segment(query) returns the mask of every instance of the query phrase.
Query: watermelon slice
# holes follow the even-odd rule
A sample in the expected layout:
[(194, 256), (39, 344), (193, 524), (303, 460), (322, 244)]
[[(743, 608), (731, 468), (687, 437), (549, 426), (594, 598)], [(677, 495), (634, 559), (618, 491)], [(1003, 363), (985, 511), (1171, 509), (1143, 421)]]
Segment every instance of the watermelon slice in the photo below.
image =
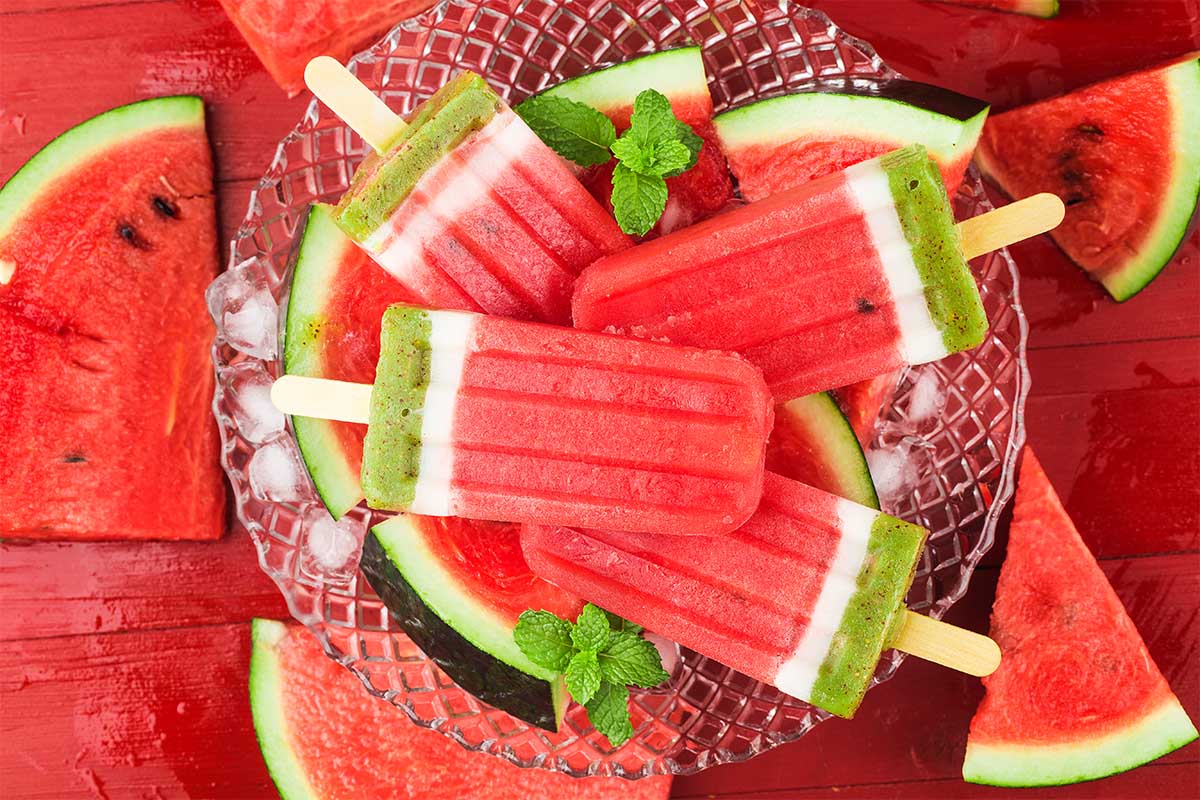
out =
[(758, 101), (717, 115), (713, 124), (744, 199), (754, 201), (910, 144), (922, 143), (941, 169), (948, 190), (953, 193), (962, 180), (988, 113), (988, 104), (935, 86), (904, 80), (895, 80), (876, 85), (848, 86), (845, 81)]
[(1049, 235), (1077, 265), (1101, 282), (1115, 300), (1123, 301), (1138, 293), (1167, 265), (1185, 240), (1200, 197), (1200, 60), (1193, 55), (1182, 62), (1125, 76), (995, 116), (986, 126), (976, 158), (983, 172), (1013, 198), (1044, 191), (1058, 194), (1067, 205), (1066, 220)]
[(832, 394), (845, 414), (862, 447), (866, 448), (874, 436), (875, 426), (883, 408), (895, 390), (901, 371), (895, 371), (864, 380), (851, 385), (833, 390)]
[(971, 782), (1008, 786), (1036, 786), (1075, 783), (1129, 770), (1174, 750), (1197, 738), (1197, 731), (1152, 660), (1132, 621), (1070, 520), (1031, 449), (1025, 450), (1006, 558), (1001, 571), (990, 632), (1003, 651), (1003, 661), (997, 671), (983, 680), (988, 692), (971, 723), (963, 774)]
[(390, 800), (466, 800), (471, 797), (492, 800), (667, 800), (671, 782), (669, 775), (634, 781), (602, 777), (579, 779), (541, 769), (522, 769), (494, 756), (468, 751), (450, 738), (411, 723), (398, 710), (366, 693), (352, 673), (326, 656), (314, 637), (301, 627), (256, 618), (253, 623), (249, 691), (254, 724), (263, 757), (280, 795), (287, 800), (344, 800), (348, 798), (386, 798)]
[(0, 190), (0, 434), (5, 473), (21, 479), (0, 481), (0, 537), (95, 539), (215, 539), (224, 529), (224, 490), (218, 464), (218, 437), (211, 411), (213, 377), (209, 354), (213, 333), (204, 307), (203, 290), (218, 272), (211, 157), (202, 102), (198, 97), (165, 97), (116, 108), (70, 129), (38, 152)]
[[(683, 174), (667, 180), (668, 204), (660, 220), (647, 236), (652, 237), (684, 227), (712, 215), (726, 206), (733, 196), (732, 185), (713, 125), (713, 107), (708, 88), (701, 48), (690, 46), (656, 52), (574, 78), (547, 90), (543, 94), (572, 100), (594, 107), (611, 118), (619, 133), (628, 127), (635, 97), (648, 87), (657, 90), (669, 99), (676, 117), (690, 126), (705, 142), (695, 166)], [(611, 209), (612, 172), (614, 161), (585, 172), (580, 178), (597, 199)]]
[(933, 0), (937, 2), (980, 8), (1042, 18), (1052, 18), (1058, 15), (1059, 9), (1059, 0)]
[(830, 394), (822, 392), (791, 400), (776, 407), (774, 428), (769, 439), (765, 467), (770, 471), (876, 509), (881, 507), (862, 448), (852, 426)]
[(304, 89), (303, 70), (308, 61), (319, 55), (329, 55), (343, 62), (360, 48), (378, 38), (395, 24), (433, 5), (436, 0), (317, 0), (313, 2), (285, 2), (281, 0), (220, 0), (225, 11), (277, 84), (292, 97)]
[(547, 730), (557, 730), (567, 701), (562, 676), (533, 664), (516, 645), (512, 634), (521, 611), (542, 608), (564, 618), (575, 619), (583, 602), (531, 573), (520, 548), (518, 526), (448, 517), (426, 517), (402, 514), (374, 527), (364, 542), (361, 569), (396, 621), (418, 646), (461, 687), (482, 701)]
[[(379, 353), (382, 312), (393, 303), (415, 301), (408, 291), (377, 265), (336, 226), (331, 205), (315, 204), (309, 209), (293, 263), (286, 315), (283, 357), (284, 373), (373, 384)], [(363, 499), (360, 477), (363, 442), (367, 426), (295, 416), (292, 421), (301, 454), (318, 492), (333, 518), (339, 518)]]

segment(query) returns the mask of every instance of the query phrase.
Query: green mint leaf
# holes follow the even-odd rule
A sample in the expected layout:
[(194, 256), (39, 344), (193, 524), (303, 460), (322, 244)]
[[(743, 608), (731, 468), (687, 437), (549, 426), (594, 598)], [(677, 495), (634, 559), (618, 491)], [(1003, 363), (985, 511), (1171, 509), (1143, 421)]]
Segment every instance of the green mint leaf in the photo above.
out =
[(643, 630), (642, 626), (637, 625), (613, 613), (606, 610), (605, 613), (608, 619), (610, 627), (614, 631), (629, 631), (635, 633), (639, 633)]
[(587, 650), (577, 653), (571, 658), (565, 672), (565, 684), (573, 699), (584, 706), (595, 694), (600, 687), (602, 682), (601, 674), (595, 651)]
[(703, 138), (694, 133), (692, 129), (688, 124), (677, 120), (677, 140), (688, 149), (690, 156), (686, 163), (679, 169), (664, 173), (664, 177), (673, 177), (694, 167), (704, 143)]
[(562, 672), (567, 669), (569, 662), (575, 651), (572, 641), (572, 627), (570, 623), (546, 611), (526, 610), (520, 614), (513, 635), (518, 647), (534, 664), (556, 672)]
[(686, 145), (676, 139), (658, 143), (654, 150), (652, 162), (652, 173), (662, 176), (677, 175), (683, 170), (692, 158), (692, 154)]
[(603, 114), (590, 106), (560, 97), (537, 95), (519, 104), (516, 108), (518, 114), (543, 141), (560, 155), (582, 166), (591, 166), (605, 163), (611, 159), (610, 147), (616, 139), (615, 129), (611, 121)]
[(660, 655), (653, 643), (641, 637), (639, 633), (620, 631), (611, 634), (608, 646), (597, 657), (601, 673), (605, 681), (623, 685), (634, 685), (646, 688), (656, 686), (669, 679), (669, 674), (663, 669)]
[(612, 203), (616, 220), (623, 231), (629, 234), (641, 236), (650, 230), (659, 218), (665, 208), (668, 194), (665, 182), (662, 177), (641, 174), (630, 169), (622, 163), (617, 163), (613, 175)]
[(629, 692), (625, 686), (604, 682), (585, 706), (589, 719), (594, 727), (609, 740), (611, 744), (618, 747), (632, 737), (633, 733), (628, 707)]
[(623, 134), (611, 145), (612, 152), (620, 162), (633, 171), (645, 174), (655, 174), (651, 172), (654, 155), (654, 149), (644, 147), (630, 129)]
[(571, 634), (571, 639), (575, 647), (582, 651), (588, 650), (596, 652), (605, 648), (608, 643), (610, 631), (607, 617), (602, 609), (588, 602), (584, 607), (577, 619)]
[(630, 121), (630, 127), (626, 134), (632, 135), (642, 148), (652, 152), (659, 142), (678, 140), (678, 121), (673, 112), (669, 99), (654, 89), (646, 89), (639, 93), (635, 99), (634, 106)]

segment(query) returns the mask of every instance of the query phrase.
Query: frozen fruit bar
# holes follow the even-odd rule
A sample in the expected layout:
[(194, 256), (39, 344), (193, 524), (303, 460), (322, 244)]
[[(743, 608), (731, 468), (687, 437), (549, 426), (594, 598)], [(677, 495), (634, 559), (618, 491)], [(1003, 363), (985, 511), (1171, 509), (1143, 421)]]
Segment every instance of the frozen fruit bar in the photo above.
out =
[(739, 352), (760, 367), (777, 398), (784, 400), (856, 382), (910, 364), (924, 363), (980, 344), (987, 330), (987, 321), (976, 285), (963, 256), (940, 174), (922, 147), (905, 148), (748, 205), (660, 239), (601, 259), (584, 271), (576, 286), (573, 309), (576, 326)]
[(743, 527), (720, 538), (623, 534), (532, 525), (522, 527), (522, 548), (533, 572), (572, 593), (793, 696), (845, 718), (854, 715), (884, 649), (891, 643), (926, 535), (925, 529), (771, 473), (766, 473), (761, 506)]
[(461, 309), (564, 324), (569, 323), (571, 290), (580, 269), (598, 258), (624, 248), (630, 243), (607, 212), (589, 194), (558, 155), (548, 148), (478, 75), (464, 71), (425, 102), (383, 156), (371, 156), (362, 164), (337, 208), (337, 221), (376, 261), (430, 307)]
[(668, 533), (722, 534), (734, 529), (751, 516), (760, 498), (766, 440), (772, 424), (772, 401), (758, 369), (734, 355), (463, 312), (436, 311), (395, 304), (384, 314), (380, 357), (373, 389), (362, 476), (369, 506), (424, 514)]

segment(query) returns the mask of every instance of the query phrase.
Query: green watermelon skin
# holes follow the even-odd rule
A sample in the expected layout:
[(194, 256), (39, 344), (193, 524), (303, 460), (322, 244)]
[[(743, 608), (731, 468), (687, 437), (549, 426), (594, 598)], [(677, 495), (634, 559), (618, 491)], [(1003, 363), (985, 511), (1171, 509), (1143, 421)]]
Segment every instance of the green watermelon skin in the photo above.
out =
[(1103, 286), (1116, 301), (1125, 301), (1140, 292), (1170, 263), (1194, 224), (1200, 193), (1200, 59), (1192, 56), (1178, 63), (1127, 75), (992, 117), (986, 125), (975, 158), (982, 172), (1012, 198), (1041, 192), (1055, 192), (1067, 206), (1065, 221), (1049, 234), (1069, 258)]
[(667, 800), (672, 778), (664, 775), (631, 782), (618, 778), (574, 778), (537, 768), (523, 769), (491, 755), (468, 751), (448, 736), (413, 725), (400, 710), (368, 694), (350, 671), (326, 656), (315, 638), (302, 627), (259, 618), (253, 621), (249, 687), (250, 701), (256, 734), (271, 777), (284, 800), (344, 800), (351, 798), (398, 800), (532, 800)]
[(1001, 571), (990, 631), (1004, 654), (998, 671), (982, 680), (988, 692), (971, 723), (962, 775), (970, 782), (1002, 786), (1050, 786), (1091, 780), (1138, 767), (1197, 739), (1197, 731), (1153, 661), (1128, 614), (1070, 520), (1031, 449), (1025, 449), (1006, 559)]
[(0, 189), (0, 386), (0, 444), (5, 471), (23, 478), (0, 481), (0, 537), (51, 539), (215, 539), (224, 529), (224, 487), (218, 464), (219, 441), (212, 413), (213, 373), (209, 354), (213, 333), (204, 305), (203, 292), (218, 270), (211, 159), (202, 100), (196, 97), (165, 97), (118, 107), (72, 128), (43, 148)]
[(767, 470), (845, 498), (870, 508), (879, 509), (879, 501), (862, 447), (851, 423), (830, 392), (821, 392), (791, 400), (776, 407), (774, 427), (769, 439), (766, 458)]

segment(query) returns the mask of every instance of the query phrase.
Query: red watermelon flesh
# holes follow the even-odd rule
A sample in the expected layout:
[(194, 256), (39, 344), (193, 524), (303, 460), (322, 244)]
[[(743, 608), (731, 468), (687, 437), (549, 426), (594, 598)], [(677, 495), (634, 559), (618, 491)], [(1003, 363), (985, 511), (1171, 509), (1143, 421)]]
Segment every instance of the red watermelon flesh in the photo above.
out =
[(370, 2), (346, 0), (316, 0), (312, 2), (286, 2), (282, 0), (220, 0), (224, 9), (277, 84), (292, 97), (304, 89), (303, 71), (308, 61), (319, 55), (329, 55), (343, 62), (359, 49), (381, 36), (395, 24), (433, 5), (435, 0), (374, 0)]
[(1143, 289), (1168, 264), (1185, 239), (1200, 199), (1200, 61), (1194, 53), (1177, 63), (1124, 76), (992, 117), (986, 125), (976, 157), (981, 170), (1013, 198), (1041, 192), (1055, 192), (1067, 206), (1065, 221), (1049, 233), (1068, 257), (1106, 288), (1115, 300), (1124, 301)]
[(1043, 18), (1051, 18), (1057, 15), (1059, 11), (1059, 0), (934, 0), (938, 2), (973, 7)]
[(1001, 785), (1052, 785), (1086, 780), (1133, 768), (1194, 740), (1197, 732), (1153, 661), (1132, 620), (1073, 525), (1032, 450), (1026, 449), (1020, 475), (1014, 514), (992, 614), (991, 634), (1004, 655), (999, 670), (983, 680), (988, 692), (971, 723), (964, 775), (969, 781)]
[(666, 800), (672, 779), (660, 776), (631, 782), (617, 777), (576, 779), (539, 768), (523, 769), (494, 756), (468, 751), (449, 737), (413, 724), (397, 709), (367, 693), (353, 674), (326, 656), (315, 639), (303, 628), (265, 620), (254, 620), (250, 686), (251, 701), (256, 731), (267, 765), (282, 796), (288, 800), (304, 798), (387, 798), (391, 800), (462, 800), (469, 797), (496, 800)]
[(833, 390), (833, 394), (855, 433), (861, 446), (866, 448), (874, 437), (875, 426), (883, 408), (893, 395), (899, 375), (899, 371), (887, 373)]
[(72, 129), (41, 151), (0, 190), (0, 263), (13, 269), (7, 284), (0, 283), (0, 440), (5, 472), (21, 479), (0, 481), (0, 536), (69, 539), (210, 539), (220, 537), (224, 526), (224, 490), (218, 464), (218, 438), (211, 410), (213, 379), (209, 353), (213, 332), (204, 307), (203, 292), (218, 270), (211, 159), (200, 98), (174, 96), (114, 109)]

